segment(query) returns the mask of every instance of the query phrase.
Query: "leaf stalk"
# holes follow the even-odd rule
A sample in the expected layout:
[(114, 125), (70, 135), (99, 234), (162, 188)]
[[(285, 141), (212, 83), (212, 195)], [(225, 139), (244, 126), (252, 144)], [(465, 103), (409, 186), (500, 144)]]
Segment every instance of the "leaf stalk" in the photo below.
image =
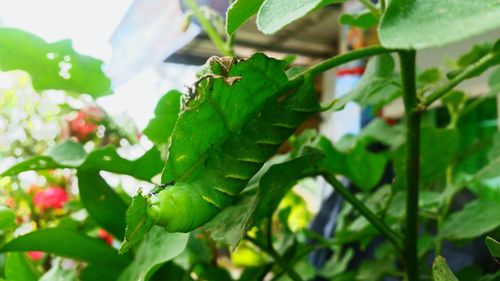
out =
[(407, 193), (406, 198), (406, 224), (404, 236), (404, 259), (408, 281), (420, 281), (418, 265), (417, 247), (418, 235), (418, 210), (420, 163), (420, 132), (421, 112), (417, 110), (418, 102), (416, 87), (416, 55), (415, 51), (400, 51), (399, 53), (403, 94), (403, 101), (405, 110), (406, 132), (406, 145), (405, 176)]

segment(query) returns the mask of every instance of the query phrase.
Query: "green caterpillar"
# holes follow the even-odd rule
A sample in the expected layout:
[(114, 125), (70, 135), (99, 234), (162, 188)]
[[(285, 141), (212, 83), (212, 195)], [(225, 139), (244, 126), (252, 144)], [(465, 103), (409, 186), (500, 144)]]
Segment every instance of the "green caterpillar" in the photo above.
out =
[(310, 79), (304, 79), (295, 84), (289, 81), (285, 73), (286, 62), (269, 58), (262, 54), (256, 54), (247, 60), (233, 61), (228, 65), (212, 60), (208, 64), (208, 75), (206, 70), (199, 75), (205, 80), (195, 84), (195, 96), (186, 102), (180, 114), (171, 137), (167, 162), (162, 178), (162, 182), (172, 181), (176, 184), (167, 187), (156, 196), (150, 197), (150, 207), (147, 212), (157, 225), (164, 226), (168, 232), (189, 232), (205, 224), (231, 203), (233, 197), (239, 194), (262, 166), (308, 117), (320, 110), (313, 84)]

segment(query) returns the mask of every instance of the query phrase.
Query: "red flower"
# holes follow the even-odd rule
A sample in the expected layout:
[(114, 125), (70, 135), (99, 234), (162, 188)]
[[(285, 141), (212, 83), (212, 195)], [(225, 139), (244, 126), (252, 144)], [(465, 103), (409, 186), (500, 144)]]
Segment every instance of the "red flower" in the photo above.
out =
[(82, 112), (78, 112), (75, 118), (69, 121), (70, 132), (72, 136), (74, 136), (80, 141), (84, 141), (88, 139), (90, 135), (91, 135), (96, 132), (98, 125), (95, 123), (89, 122), (87, 119), (87, 114), (86, 114)]
[(108, 245), (112, 245), (113, 238), (109, 233), (102, 229), (99, 229), (99, 238), (104, 240)]
[(66, 192), (63, 188), (57, 187), (50, 187), (44, 190), (36, 192), (33, 198), (34, 205), (42, 210), (49, 209), (49, 208), (58, 209), (62, 208), (64, 204), (68, 201), (68, 196)]
[(35, 261), (37, 261), (43, 258), (43, 257), (45, 253), (40, 251), (28, 251), (27, 253), (30, 258)]
[(78, 112), (76, 116), (68, 122), (70, 130), (71, 135), (76, 137), (80, 141), (86, 141), (90, 136), (96, 132), (99, 124), (105, 117), (105, 113), (99, 108), (91, 105), (84, 108)]

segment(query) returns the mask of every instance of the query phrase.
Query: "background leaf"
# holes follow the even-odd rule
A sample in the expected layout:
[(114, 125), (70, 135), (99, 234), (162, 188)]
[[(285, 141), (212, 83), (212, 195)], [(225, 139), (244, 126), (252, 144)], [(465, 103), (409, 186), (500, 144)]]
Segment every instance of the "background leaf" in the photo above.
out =
[(246, 22), (253, 16), (255, 15), (261, 6), (264, 0), (237, 0), (231, 5), (227, 11), (226, 16), (226, 30), (228, 34), (232, 35)]
[(75, 230), (59, 228), (48, 228), (35, 231), (16, 238), (8, 243), (0, 249), (0, 252), (35, 251), (41, 251), (51, 253), (57, 255), (87, 262), (109, 266), (123, 266), (128, 263), (128, 259), (124, 256), (118, 255), (117, 251), (110, 247), (101, 240), (96, 238), (92, 238), (82, 234)]
[[(276, 209), (281, 200), (294, 184), (309, 173), (314, 171), (314, 165), (323, 155), (318, 149), (310, 149), (295, 158), (290, 159), (286, 157), (266, 163), (265, 167), (252, 179), (247, 191), (246, 191), (236, 198), (234, 203), (219, 213), (212, 221), (207, 224), (206, 229), (211, 232), (211, 237), (216, 240), (221, 241), (229, 245), (231, 249), (234, 249), (250, 227), (262, 219), (267, 217), (273, 213)], [(277, 163), (273, 161), (281, 161), (283, 162)]]
[(49, 44), (40, 38), (30, 33), (21, 30), (10, 28), (0, 28), (0, 44), (3, 46), (0, 50), (0, 70), (6, 71), (11, 70), (22, 70), (26, 71), (31, 75), (33, 87), (38, 91), (50, 89), (57, 89), (89, 94), (95, 98), (111, 94), (111, 83), (102, 70), (102, 61), (86, 56), (80, 55), (74, 51), (69, 40), (64, 40)]
[(3, 172), (0, 176), (12, 176), (24, 171), (33, 170), (41, 170), (61, 168), (77, 168), (89, 170), (100, 170), (129, 175), (142, 180), (149, 180), (154, 176), (160, 173), (163, 168), (164, 164), (158, 149), (153, 148), (137, 159), (132, 161), (123, 158), (116, 152), (116, 148), (109, 146), (92, 151), (88, 156), (81, 151), (81, 145), (69, 142), (65, 142), (55, 146), (49, 150), (50, 156), (36, 156), (32, 158), (16, 164)]
[(369, 11), (366, 10), (358, 14), (342, 14), (339, 19), (340, 24), (344, 25), (348, 25), (358, 27), (363, 29), (367, 29), (377, 24), (378, 22), (377, 18)]
[(500, 243), (494, 239), (490, 237), (486, 237), (486, 238), (485, 242), (492, 256), (498, 260), (500, 260)]
[(498, 202), (482, 200), (476, 200), (466, 205), (463, 210), (451, 214), (445, 221), (438, 236), (451, 240), (467, 239), (476, 237), (493, 230), (500, 226), (500, 205)]
[(448, 266), (445, 259), (441, 256), (436, 256), (436, 257), (433, 263), (432, 270), (434, 281), (458, 281), (458, 280)]
[(123, 200), (116, 193), (105, 181), (99, 174), (98, 170), (78, 170), (77, 174), (78, 180), (79, 193), (82, 203), (89, 214), (96, 222), (118, 239), (124, 238), (125, 230), (125, 217), (127, 206)]
[(399, 85), (399, 80), (394, 71), (395, 66), (394, 61), (391, 55), (385, 54), (370, 59), (366, 67), (366, 69), (361, 79), (357, 84), (355, 88), (347, 94), (342, 96), (339, 100), (333, 107), (334, 110), (342, 109), (349, 101), (353, 100), (364, 107), (369, 106), (373, 107), (373, 111), (376, 111), (383, 106), (386, 105), (401, 95), (401, 89)]
[(5, 276), (7, 281), (37, 281), (40, 275), (40, 273), (33, 262), (23, 253), (9, 253), (6, 255), (5, 268)]
[(15, 212), (11, 209), (5, 206), (0, 205), (0, 231), (3, 231), (11, 229), (15, 227), (16, 227), (16, 216)]
[(346, 0), (311, 0), (307, 1), (299, 0), (265, 0), (258, 12), (257, 19), (257, 25), (260, 31), (261, 31), (265, 34), (270, 34), (274, 33), (282, 28), (286, 25), (306, 15), (313, 10), (323, 7), (329, 4), (342, 2)]
[(146, 127), (143, 132), (151, 141), (157, 145), (166, 144), (173, 130), (178, 117), (181, 105), (180, 104), (182, 94), (179, 91), (173, 90), (165, 94), (159, 101), (156, 106), (155, 111), (155, 117), (151, 119)]
[(446, 1), (438, 0), (415, 1), (401, 0), (392, 0), (382, 18), (379, 27), (379, 37), (382, 45), (387, 48), (420, 49), (432, 47), (436, 47), (466, 39), (473, 36), (489, 31), (500, 28), (500, 3), (496, 0), (466, 1), (468, 0), (450, 0)]
[(165, 263), (180, 254), (186, 247), (188, 240), (189, 234), (185, 233), (169, 233), (159, 226), (154, 226), (151, 230), (145, 237), (138, 249), (134, 261), (127, 267), (118, 280), (123, 281), (136, 281), (149, 280), (153, 273)]
[(54, 161), (67, 166), (78, 166), (82, 164), (87, 154), (81, 144), (68, 140), (50, 148), (47, 152), (47, 156), (51, 157)]
[(78, 279), (76, 273), (76, 269), (65, 269), (59, 264), (61, 263), (56, 263), (58, 264), (53, 265), (40, 279), (39, 281), (77, 281)]

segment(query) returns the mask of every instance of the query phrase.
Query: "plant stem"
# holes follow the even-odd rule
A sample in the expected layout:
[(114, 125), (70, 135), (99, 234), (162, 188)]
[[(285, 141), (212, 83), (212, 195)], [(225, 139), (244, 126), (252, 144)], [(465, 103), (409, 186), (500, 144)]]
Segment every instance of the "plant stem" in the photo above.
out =
[(315, 76), (324, 72), (330, 69), (349, 62), (360, 59), (370, 57), (376, 55), (388, 53), (393, 52), (393, 50), (387, 49), (380, 46), (369, 46), (371, 47), (362, 48), (343, 54), (338, 55), (323, 61), (311, 67), (297, 75), (291, 79), (292, 81), (302, 79), (305, 75), (309, 74)]
[(386, 8), (386, 4), (385, 1), (387, 0), (379, 0), (381, 6), (380, 9), (381, 13), (384, 13)]
[(289, 265), (273, 247), (269, 245), (267, 246), (262, 243), (258, 240), (247, 235), (245, 238), (261, 250), (273, 258), (278, 265), (283, 269), (292, 280), (297, 281), (303, 281), (303, 280), (297, 272), (291, 267)]
[(378, 217), (363, 203), (352, 194), (331, 172), (323, 172), (322, 175), (329, 184), (333, 186), (335, 190), (370, 222), (377, 230), (387, 238), (400, 253), (403, 253), (403, 248), (401, 242), (401, 237), (395, 232), (391, 229)]
[(418, 102), (416, 90), (416, 83), (415, 76), (416, 68), (415, 61), (416, 55), (415, 51), (401, 51), (399, 53), (404, 104), (406, 124), (406, 153), (405, 170), (407, 194), (406, 201), (406, 222), (404, 242), (404, 258), (407, 274), (408, 281), (420, 281), (418, 266), (417, 246), (418, 232), (418, 207), (419, 185), (420, 125), (421, 114), (417, 109)]
[(378, 9), (371, 1), (372, 0), (358, 0), (378, 19), (379, 19), (381, 15), (379, 10)]
[(198, 21), (203, 29), (222, 55), (225, 56), (234, 56), (234, 53), (229, 44), (226, 43), (215, 29), (211, 23), (203, 14), (203, 13), (198, 6), (195, 0), (186, 0), (185, 2), (192, 11), (194, 16)]
[(470, 65), (444, 85), (436, 90), (425, 98), (425, 99), (418, 107), (419, 110), (422, 111), (429, 106), (434, 102), (446, 94), (456, 86), (463, 81), (469, 78), (476, 76), (476, 74), (481, 72), (490, 66), (494, 65), (496, 60), (500, 60), (500, 52), (495, 53), (491, 53), (485, 56), (475, 63)]

